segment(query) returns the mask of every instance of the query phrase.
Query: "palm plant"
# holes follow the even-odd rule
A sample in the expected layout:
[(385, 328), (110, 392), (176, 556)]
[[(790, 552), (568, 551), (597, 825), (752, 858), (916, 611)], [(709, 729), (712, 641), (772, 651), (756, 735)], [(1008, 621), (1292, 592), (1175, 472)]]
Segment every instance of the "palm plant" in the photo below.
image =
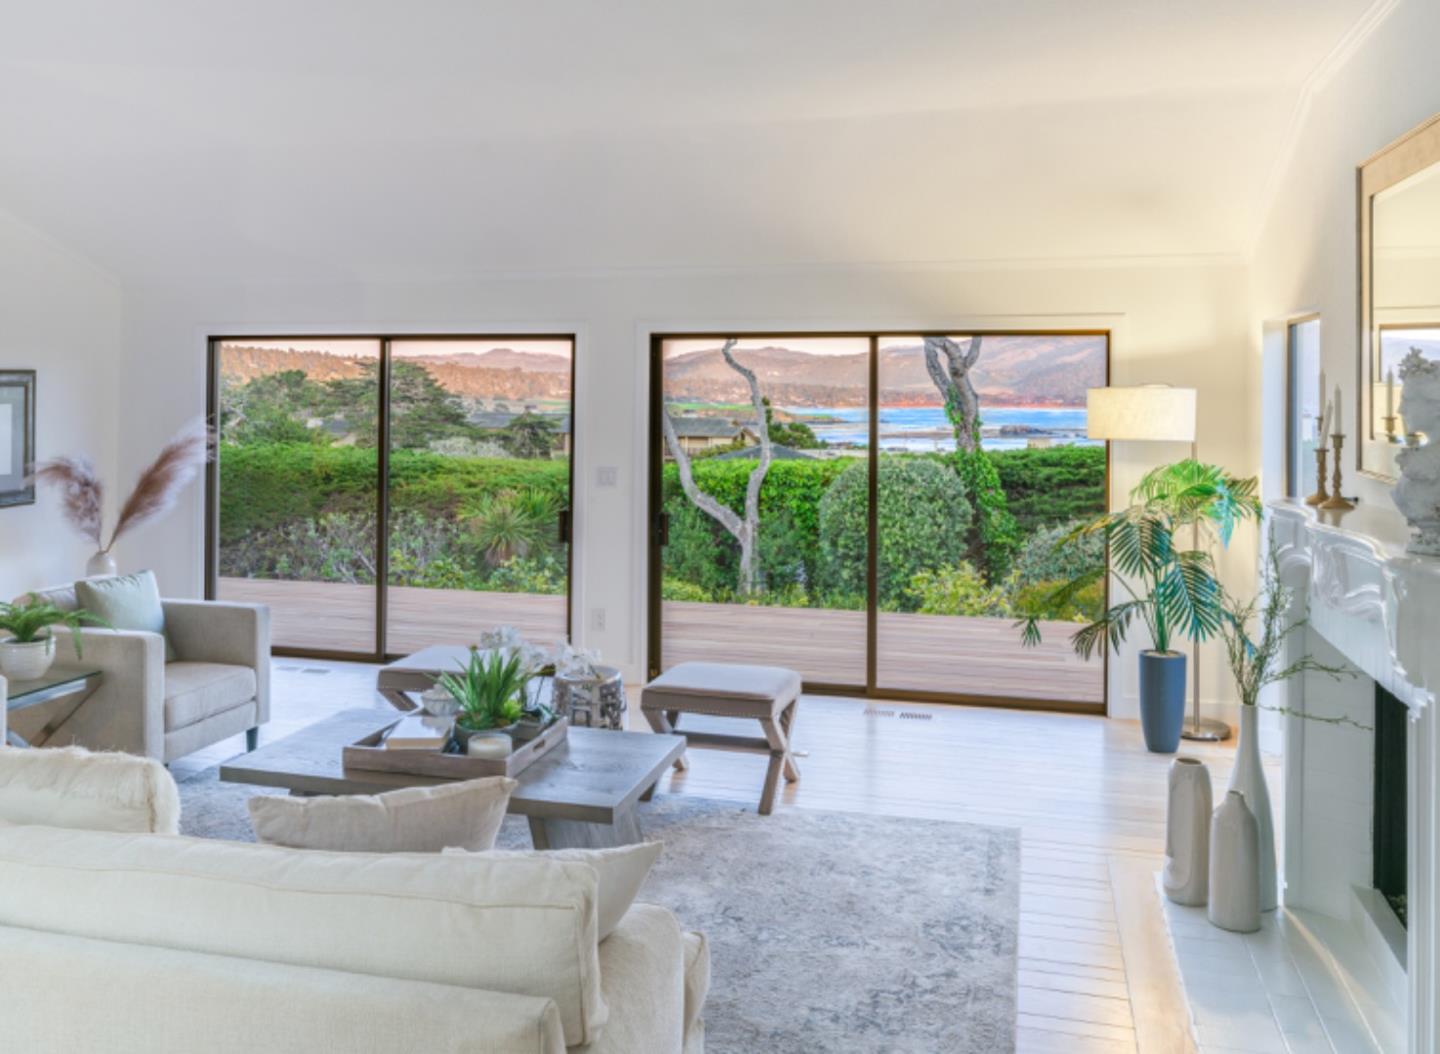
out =
[(557, 511), (554, 498), (544, 491), (532, 489), (486, 496), (468, 518), (470, 533), (491, 566), (499, 566), (516, 557), (524, 557), (545, 542), (547, 530), (555, 529)]
[(37, 643), (47, 638), (52, 627), (61, 626), (69, 628), (73, 636), (77, 657), (81, 656), (82, 648), (81, 628), (86, 624), (110, 627), (105, 620), (82, 609), (65, 610), (46, 600), (33, 595), (17, 603), (0, 603), (0, 631), (8, 631), (14, 643), (23, 644)]
[(522, 716), (526, 688), (531, 676), (523, 656), (517, 652), (487, 651), (472, 647), (467, 661), (460, 665), (458, 673), (443, 673), (436, 680), (437, 685), (447, 691), (460, 704), (462, 712), (456, 723), (468, 731), (480, 731), (509, 726)]
[[(1219, 467), (1188, 459), (1151, 470), (1131, 492), (1131, 506), (1078, 525), (1058, 542), (1056, 547), (1077, 546), (1095, 534), (1104, 538), (1117, 579), (1126, 596), (1079, 629), (1071, 639), (1076, 652), (1084, 659), (1107, 647), (1119, 647), (1136, 619), (1145, 622), (1156, 652), (1170, 653), (1176, 634), (1193, 641), (1205, 641), (1220, 632), (1225, 621), (1225, 598), (1208, 545), (1182, 548), (1176, 537), (1187, 528), (1226, 546), (1239, 523), (1260, 517), (1257, 480), (1236, 478)], [(1106, 580), (1107, 569), (1103, 564), (1079, 573), (1021, 612), (1022, 642), (1030, 647), (1041, 642), (1040, 621), (1045, 611), (1071, 606), (1089, 589)]]

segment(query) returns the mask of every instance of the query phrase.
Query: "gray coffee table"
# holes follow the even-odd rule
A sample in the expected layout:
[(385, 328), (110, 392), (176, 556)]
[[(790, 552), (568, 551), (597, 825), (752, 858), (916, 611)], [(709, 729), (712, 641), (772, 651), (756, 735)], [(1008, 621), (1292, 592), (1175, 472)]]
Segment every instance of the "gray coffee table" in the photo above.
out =
[[(571, 727), (566, 742), (520, 773), (508, 812), (526, 816), (536, 849), (580, 847), (600, 848), (637, 843), (643, 838), (636, 814), (636, 802), (649, 797), (661, 776), (685, 751), (685, 739), (679, 736)], [(405, 786), (438, 785), (446, 781), (422, 776), (344, 768), (341, 749), (394, 722), (397, 716), (373, 709), (343, 711), (277, 742), (238, 757), (220, 767), (222, 781), (283, 788), (297, 795), (375, 794)]]

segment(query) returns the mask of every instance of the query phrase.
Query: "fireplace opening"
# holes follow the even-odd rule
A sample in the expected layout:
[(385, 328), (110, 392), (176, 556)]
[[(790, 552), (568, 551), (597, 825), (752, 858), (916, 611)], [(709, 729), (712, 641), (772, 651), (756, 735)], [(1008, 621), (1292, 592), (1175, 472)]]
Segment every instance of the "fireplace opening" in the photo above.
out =
[(1403, 925), (1407, 922), (1406, 902), (1407, 888), (1407, 732), (1409, 721), (1408, 706), (1377, 683), (1375, 690), (1375, 730), (1373, 842), (1373, 886), (1386, 899)]

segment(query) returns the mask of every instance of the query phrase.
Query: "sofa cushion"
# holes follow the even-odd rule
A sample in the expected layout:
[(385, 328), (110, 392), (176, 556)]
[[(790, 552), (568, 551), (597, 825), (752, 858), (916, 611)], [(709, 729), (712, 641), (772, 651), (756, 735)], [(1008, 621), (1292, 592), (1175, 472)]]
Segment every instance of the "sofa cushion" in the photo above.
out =
[(185, 838), (75, 831), (19, 826), (0, 830), (0, 925), (122, 942), (549, 998), (558, 1005), (567, 1046), (594, 1041), (606, 1021), (596, 930), (597, 877), (589, 866), (540, 858), (487, 860), (482, 857), (433, 854), (347, 854)]
[(598, 1040), (570, 1054), (631, 1054), (679, 1051), (684, 1047), (685, 994), (684, 961), (685, 951), (682, 931), (674, 915), (663, 907), (639, 903), (629, 911), (613, 935), (598, 947), (603, 992), (612, 1013)]
[(167, 663), (165, 668), (164, 701), (166, 730), (171, 731), (187, 727), (215, 715), (255, 700), (257, 689), (256, 672), (249, 667), (214, 663), (181, 661)]
[(30, 599), (35, 599), (47, 601), (64, 611), (76, 611), (80, 606), (77, 598), (74, 583), (66, 586), (60, 586), (35, 591), (15, 599), (17, 603)]
[(13, 823), (119, 832), (177, 834), (180, 812), (179, 792), (171, 775), (158, 761), (121, 753), (94, 753), (79, 747), (28, 750), (0, 748), (0, 817)]
[(438, 786), (406, 788), (377, 795), (300, 798), (257, 796), (247, 801), (252, 825), (260, 842), (295, 847), (347, 852), (439, 852), (452, 845), (475, 851), (492, 849), (517, 781), (503, 777), (491, 777)]
[[(489, 859), (532, 856), (540, 853), (546, 858), (587, 864), (595, 868), (599, 881), (598, 938), (602, 942), (611, 935), (632, 905), (662, 849), (661, 842), (649, 842), (633, 845), (600, 849), (584, 849), (492, 851), (481, 854)], [(459, 849), (447, 849), (446, 852), (459, 852)]]
[[(76, 582), (74, 588), (79, 606), (96, 616), (113, 629), (152, 632), (165, 636), (165, 619), (157, 580), (152, 571), (143, 571), (136, 574), (85, 579)], [(176, 657), (174, 649), (166, 636), (166, 660), (171, 663)]]

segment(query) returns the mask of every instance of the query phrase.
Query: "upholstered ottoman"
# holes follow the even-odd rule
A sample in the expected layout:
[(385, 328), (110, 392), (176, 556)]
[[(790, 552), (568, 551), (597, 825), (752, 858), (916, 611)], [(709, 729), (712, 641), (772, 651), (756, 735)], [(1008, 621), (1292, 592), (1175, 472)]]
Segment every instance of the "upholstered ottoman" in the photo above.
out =
[[(770, 761), (758, 810), (761, 815), (771, 814), (781, 772), (789, 783), (799, 780), (799, 770), (791, 754), (790, 741), (801, 688), (800, 674), (786, 668), (733, 664), (689, 662), (671, 668), (642, 689), (641, 711), (655, 732), (685, 734), (687, 745), (768, 754)], [(759, 721), (763, 738), (707, 732), (683, 732), (679, 729), (680, 715), (688, 713)], [(688, 765), (683, 755), (674, 765), (682, 770)]]

